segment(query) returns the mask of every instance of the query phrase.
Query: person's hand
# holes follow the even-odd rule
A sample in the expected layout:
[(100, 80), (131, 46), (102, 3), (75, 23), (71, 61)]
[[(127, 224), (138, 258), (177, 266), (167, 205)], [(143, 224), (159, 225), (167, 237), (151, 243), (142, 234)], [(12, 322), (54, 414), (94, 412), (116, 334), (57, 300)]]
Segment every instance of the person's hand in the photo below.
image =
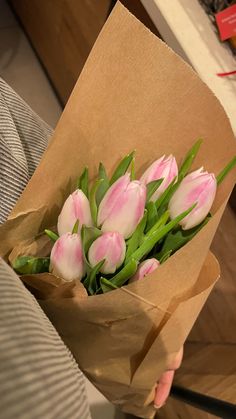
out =
[(154, 406), (158, 409), (164, 405), (169, 395), (173, 380), (175, 371), (176, 370), (180, 367), (182, 361), (183, 355), (183, 346), (176, 356), (168, 367), (168, 368), (161, 376), (157, 384), (154, 402)]

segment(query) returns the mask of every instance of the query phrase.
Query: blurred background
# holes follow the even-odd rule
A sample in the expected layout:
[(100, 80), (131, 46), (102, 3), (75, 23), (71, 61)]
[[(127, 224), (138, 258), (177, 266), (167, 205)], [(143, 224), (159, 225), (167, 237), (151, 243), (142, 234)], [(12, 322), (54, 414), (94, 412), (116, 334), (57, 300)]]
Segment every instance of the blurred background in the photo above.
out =
[[(105, 0), (0, 0), (0, 75), (46, 122), (55, 127), (92, 47), (116, 1)], [(212, 249), (221, 264), (222, 276), (207, 302), (186, 343), (183, 363), (175, 378), (175, 384), (235, 404), (236, 400), (236, 268), (235, 259), (236, 237), (235, 192), (224, 215), (213, 244)], [(236, 74), (231, 74), (236, 70), (235, 53), (235, 36), (229, 37), (225, 42), (221, 42), (216, 23), (215, 14), (236, 3), (235, 1), (211, 0), (123, 0), (122, 2), (134, 14), (154, 33), (161, 38), (195, 69), (201, 78), (209, 85), (224, 107), (236, 134)], [(170, 397), (166, 405), (158, 413), (158, 418), (185, 419), (208, 419), (217, 417)], [(91, 384), (87, 383), (90, 402), (93, 419), (120, 419), (129, 417), (115, 410)]]

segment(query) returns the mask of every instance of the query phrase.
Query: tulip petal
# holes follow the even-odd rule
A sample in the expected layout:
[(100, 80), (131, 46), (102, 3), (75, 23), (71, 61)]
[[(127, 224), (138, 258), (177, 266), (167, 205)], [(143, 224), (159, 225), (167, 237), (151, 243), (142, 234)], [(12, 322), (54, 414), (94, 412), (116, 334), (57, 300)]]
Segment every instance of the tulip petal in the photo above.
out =
[(123, 237), (120, 233), (116, 232), (107, 232), (95, 240), (92, 244), (88, 252), (88, 259), (92, 267), (93, 267), (102, 260), (105, 259), (105, 261), (101, 268), (101, 272), (108, 274), (114, 273), (121, 265), (123, 262), (125, 257), (126, 245)]
[(50, 259), (50, 272), (62, 278), (67, 281), (71, 281), (75, 279), (82, 279), (84, 272), (84, 264), (81, 238), (79, 234), (66, 233), (59, 238), (55, 243), (52, 249)]
[(121, 177), (109, 188), (101, 202), (99, 206), (97, 220), (98, 227), (99, 226), (105, 221), (105, 219), (109, 217), (113, 210), (113, 207), (116, 206), (117, 202), (119, 202), (121, 196), (128, 186), (130, 182), (130, 176), (129, 174), (125, 174), (125, 175)]
[(186, 230), (192, 228), (196, 226), (202, 222), (209, 212), (215, 197), (216, 191), (217, 186), (216, 181), (214, 174), (210, 174), (200, 169), (186, 176), (183, 180), (178, 188), (173, 195), (169, 203), (170, 215), (172, 219), (182, 212), (192, 204), (192, 203), (197, 202), (197, 204), (192, 212), (186, 217), (180, 223), (183, 229)]
[(159, 267), (160, 263), (158, 260), (154, 258), (149, 258), (151, 259), (147, 259), (141, 263), (140, 264), (138, 267), (137, 271), (134, 276), (130, 279), (129, 283), (142, 279), (151, 273)]
[(79, 189), (75, 190), (67, 199), (64, 204), (58, 219), (57, 229), (60, 236), (68, 232), (72, 232), (72, 230), (76, 221), (79, 220), (80, 224), (80, 229), (83, 224), (88, 226), (92, 226), (92, 220), (90, 208), (88, 199), (84, 193)]
[(156, 201), (163, 193), (169, 185), (178, 174), (178, 169), (177, 164), (175, 158), (171, 155), (166, 158), (164, 154), (160, 159), (156, 160), (144, 173), (140, 179), (141, 182), (147, 185), (151, 182), (162, 178), (163, 180), (160, 186), (152, 196), (151, 199), (152, 201)]
[(102, 225), (102, 231), (106, 232), (114, 230), (120, 232), (124, 237), (126, 239), (130, 237), (134, 231), (137, 225), (143, 216), (145, 207), (146, 195), (146, 187), (138, 181), (130, 182), (126, 190), (119, 196), (119, 200), (116, 200), (113, 206), (111, 214), (104, 221)]

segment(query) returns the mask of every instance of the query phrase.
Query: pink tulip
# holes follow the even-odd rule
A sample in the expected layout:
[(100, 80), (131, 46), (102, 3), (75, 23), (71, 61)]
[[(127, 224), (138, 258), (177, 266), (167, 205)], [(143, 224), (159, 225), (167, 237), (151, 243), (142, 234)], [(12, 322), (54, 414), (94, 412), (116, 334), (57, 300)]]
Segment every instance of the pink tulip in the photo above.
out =
[(152, 272), (157, 269), (160, 264), (161, 263), (157, 260), (158, 259), (152, 258), (144, 261), (140, 264), (137, 271), (133, 277), (129, 280), (129, 283), (139, 280), (145, 277)]
[(99, 262), (105, 259), (105, 261), (100, 271), (105, 274), (109, 274), (113, 273), (120, 267), (124, 260), (126, 251), (126, 246), (125, 241), (123, 237), (120, 233), (116, 232), (106, 232), (101, 236), (94, 241), (91, 246), (88, 253), (88, 258), (90, 263), (93, 267)]
[(85, 194), (79, 189), (75, 190), (67, 199), (64, 204), (58, 219), (57, 229), (60, 236), (68, 232), (72, 232), (74, 226), (76, 221), (79, 220), (79, 229), (83, 224), (87, 226), (92, 226), (92, 220), (89, 202)]
[(164, 178), (161, 184), (155, 193), (151, 196), (151, 201), (156, 201), (167, 188), (169, 185), (178, 174), (178, 169), (177, 164), (175, 158), (171, 155), (168, 157), (166, 159), (164, 154), (160, 159), (156, 160), (144, 173), (139, 180), (146, 185), (151, 182), (159, 179)]
[(215, 197), (217, 187), (217, 183), (214, 173), (203, 172), (203, 168), (200, 168), (185, 177), (169, 202), (169, 209), (171, 218), (174, 218), (189, 208), (195, 203), (198, 203), (195, 207), (180, 223), (183, 229), (186, 230), (196, 226), (203, 221), (209, 212)]
[(52, 249), (50, 259), (50, 272), (57, 276), (62, 278), (67, 281), (71, 281), (75, 279), (81, 279), (84, 274), (84, 264), (82, 246), (81, 238), (79, 234), (66, 233), (60, 237), (55, 243)]
[(101, 226), (102, 232), (116, 231), (122, 234), (125, 239), (130, 237), (144, 214), (146, 195), (146, 187), (139, 181), (130, 181), (130, 174), (125, 174), (116, 181), (108, 190), (100, 204), (98, 212), (98, 226)]

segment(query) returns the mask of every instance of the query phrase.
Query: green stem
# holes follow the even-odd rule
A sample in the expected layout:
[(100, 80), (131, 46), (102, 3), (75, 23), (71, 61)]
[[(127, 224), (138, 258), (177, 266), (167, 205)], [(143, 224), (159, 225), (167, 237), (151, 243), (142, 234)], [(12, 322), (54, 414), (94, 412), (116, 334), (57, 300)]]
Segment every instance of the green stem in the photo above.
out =
[(195, 203), (193, 206), (192, 206), (167, 224), (162, 227), (156, 231), (146, 240), (143, 243), (133, 254), (131, 257), (135, 260), (139, 261), (140, 260), (152, 250), (152, 249), (160, 239), (161, 239), (178, 224), (184, 218), (191, 212), (196, 205)]
[(132, 152), (124, 157), (118, 165), (113, 174), (110, 181), (110, 185), (111, 185), (118, 179), (126, 173), (134, 157), (135, 151)]
[(178, 174), (179, 179), (183, 179), (184, 177), (188, 172), (198, 152), (203, 140), (201, 139), (199, 139), (193, 146), (189, 151), (186, 156), (179, 170), (179, 176)]
[(58, 240), (59, 236), (55, 233), (52, 231), (48, 229), (45, 229), (44, 231), (47, 236), (54, 242), (56, 242)]
[(88, 180), (89, 182), (88, 175), (88, 169), (89, 168), (85, 167), (83, 172), (80, 177), (77, 184), (78, 188), (82, 190), (87, 197), (88, 197)]
[(159, 219), (153, 226), (146, 234), (144, 238), (144, 240), (145, 240), (153, 234), (156, 230), (160, 228), (160, 227), (165, 225), (169, 217), (169, 211), (167, 210)]
[(235, 155), (232, 159), (225, 167), (217, 176), (216, 178), (217, 182), (218, 187), (219, 185), (224, 179), (227, 175), (236, 165), (236, 157)]
[(72, 234), (77, 234), (78, 233), (79, 225), (79, 219), (77, 219), (72, 230)]
[(99, 187), (102, 184), (103, 180), (104, 179), (98, 179), (94, 184), (91, 189), (89, 196), (90, 207), (91, 211), (92, 218), (95, 225), (96, 227), (97, 223), (97, 214), (98, 208), (97, 210), (96, 194)]

